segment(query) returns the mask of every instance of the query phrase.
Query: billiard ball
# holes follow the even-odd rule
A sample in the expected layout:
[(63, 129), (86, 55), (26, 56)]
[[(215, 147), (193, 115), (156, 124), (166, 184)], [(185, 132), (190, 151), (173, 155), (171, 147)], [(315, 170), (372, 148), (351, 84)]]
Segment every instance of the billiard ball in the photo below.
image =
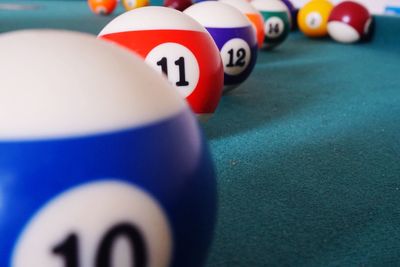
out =
[(173, 8), (178, 10), (181, 11), (185, 10), (187, 8), (193, 4), (192, 0), (164, 0), (164, 6), (167, 7)]
[(247, 79), (255, 66), (258, 50), (257, 38), (253, 27), (250, 21), (240, 11), (233, 7), (218, 1), (208, 1), (199, 3), (193, 5), (183, 12), (196, 20), (204, 26), (213, 38), (220, 51), (224, 69), (224, 92), (235, 88)]
[(264, 21), (262, 16), (259, 11), (254, 8), (248, 1), (244, 0), (221, 0), (219, 1), (229, 5), (230, 5), (236, 8), (241, 12), (250, 20), (253, 25), (254, 29), (256, 30), (256, 34), (259, 47), (260, 49), (263, 45), (264, 39), (265, 38), (264, 31)]
[(328, 31), (330, 36), (335, 40), (339, 42), (346, 43), (353, 43), (361, 40), (369, 34), (370, 30), (370, 26), (372, 21), (372, 17), (367, 8), (360, 4), (355, 2), (350, 1), (346, 1), (337, 5), (332, 11), (328, 21)]
[(149, 0), (122, 0), (122, 3), (126, 11), (128, 11), (137, 8), (147, 6), (149, 5)]
[(170, 8), (151, 6), (129, 11), (117, 17), (104, 27), (100, 33), (99, 38), (110, 41), (125, 47), (143, 57), (146, 62), (162, 75), (162, 72), (189, 103), (193, 111), (199, 115), (202, 120), (208, 118), (215, 110), (221, 97), (223, 86), (223, 67), (218, 49), (206, 29), (193, 19), (181, 12)]
[(5, 116), (0, 116), (0, 174), (1, 201), (0, 226), (0, 261), (3, 266), (23, 267), (32, 266), (48, 267), (59, 266), (108, 266), (111, 261), (114, 266), (203, 266), (212, 235), (216, 206), (216, 187), (212, 162), (195, 118), (185, 102), (175, 91), (170, 84), (136, 56), (126, 50), (86, 34), (49, 30), (30, 30), (3, 34), (0, 38), (0, 76), (2, 83), (0, 90), (0, 110)]
[(264, 18), (265, 23), (264, 24), (265, 34), (264, 47), (267, 49), (272, 49), (279, 45), (285, 41), (290, 31), (290, 13), (288, 9), (284, 3), (279, 0), (255, 0), (251, 2), (254, 7), (261, 12)]
[(327, 35), (327, 24), (329, 16), (333, 8), (333, 4), (327, 0), (312, 0), (309, 2), (301, 8), (300, 8), (297, 19), (298, 19), (298, 24), (299, 28), (306, 36), (314, 38), (323, 37)]
[(93, 13), (100, 15), (108, 15), (112, 13), (115, 9), (117, 5), (117, 0), (88, 0), (88, 4)]

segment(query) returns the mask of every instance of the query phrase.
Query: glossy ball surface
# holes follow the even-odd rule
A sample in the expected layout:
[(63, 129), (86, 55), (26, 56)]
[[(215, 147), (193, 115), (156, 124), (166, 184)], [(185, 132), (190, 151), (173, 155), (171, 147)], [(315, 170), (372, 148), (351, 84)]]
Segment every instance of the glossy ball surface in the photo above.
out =
[(218, 1), (208, 1), (195, 4), (188, 8), (184, 12), (204, 26), (213, 38), (219, 49), (223, 64), (224, 72), (224, 79), (225, 91), (233, 89), (245, 81), (249, 76), (254, 68), (258, 52), (258, 47), (256, 35), (253, 27), (250, 21), (240, 11), (233, 7)]
[[(23, 267), (30, 266), (53, 267), (65, 262), (81, 262), (83, 266), (102, 266), (112, 261), (115, 266), (151, 266), (170, 267), (202, 266), (210, 243), (215, 216), (216, 194), (213, 167), (196, 120), (186, 104), (167, 81), (161, 77), (138, 57), (123, 49), (85, 34), (62, 31), (46, 31), (33, 30), (4, 34), (0, 38), (0, 55), (4, 64), (0, 66), (2, 85), (0, 89), (0, 123), (5, 126), (0, 135), (0, 171), (3, 175), (0, 184), (1, 188), (7, 188), (2, 194), (0, 221), (0, 261), (4, 266)], [(117, 242), (122, 238), (128, 242)], [(25, 79), (15, 79), (16, 75)]]
[(264, 48), (268, 49), (272, 49), (278, 46), (284, 42), (288, 36), (290, 29), (290, 13), (287, 7), (282, 1), (278, 0), (255, 0), (251, 2), (254, 7), (263, 15), (264, 19), (264, 34), (265, 32)]
[(361, 40), (365, 37), (369, 35), (372, 17), (370, 13), (367, 8), (360, 4), (352, 1), (346, 1), (337, 5), (332, 11), (328, 21), (328, 31), (330, 36), (335, 40), (342, 43), (353, 43), (357, 42)]
[(333, 4), (327, 0), (312, 0), (309, 2), (300, 9), (297, 17), (299, 29), (308, 37), (323, 37), (328, 34), (327, 27), (328, 19), (331, 12), (333, 8)]
[(184, 10), (193, 4), (193, 1), (191, 0), (164, 0), (164, 6), (166, 7), (173, 8), (177, 10), (182, 11)]
[(142, 7), (147, 6), (151, 3), (150, 2), (149, 0), (122, 0), (122, 3), (126, 11), (129, 11), (133, 9)]
[(264, 20), (260, 12), (251, 5), (249, 1), (243, 0), (220, 0), (220, 2), (230, 5), (236, 8), (250, 20), (256, 32), (257, 41), (260, 49), (263, 45), (265, 36), (264, 33)]
[(183, 13), (174, 9), (163, 7), (144, 7), (124, 13), (113, 20), (99, 33), (99, 38), (113, 42), (126, 48), (139, 55), (161, 75), (164, 74), (175, 87), (178, 92), (187, 100), (195, 113), (205, 118), (214, 112), (221, 97), (223, 86), (223, 67), (218, 49), (210, 36), (202, 25)]
[(88, 0), (88, 4), (92, 12), (98, 15), (109, 15), (114, 11), (117, 6), (117, 0)]

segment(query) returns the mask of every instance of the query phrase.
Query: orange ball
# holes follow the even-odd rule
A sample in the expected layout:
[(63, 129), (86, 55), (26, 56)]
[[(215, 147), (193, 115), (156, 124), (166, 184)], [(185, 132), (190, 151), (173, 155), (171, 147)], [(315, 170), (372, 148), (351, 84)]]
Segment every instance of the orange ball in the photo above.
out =
[(88, 4), (93, 13), (100, 15), (108, 15), (112, 13), (115, 9), (117, 6), (117, 0), (88, 0)]

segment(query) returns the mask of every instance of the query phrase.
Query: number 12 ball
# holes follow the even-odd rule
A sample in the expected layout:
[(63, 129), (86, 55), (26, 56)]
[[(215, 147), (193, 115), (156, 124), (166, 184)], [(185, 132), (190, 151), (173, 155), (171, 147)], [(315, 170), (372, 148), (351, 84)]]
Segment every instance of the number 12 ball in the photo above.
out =
[(232, 6), (216, 1), (207, 1), (199, 3), (193, 5), (184, 11), (184, 13), (195, 19), (206, 28), (213, 38), (219, 49), (223, 62), (225, 75), (224, 82), (226, 91), (234, 88), (246, 80), (249, 76), (255, 66), (258, 50), (258, 46), (255, 32), (251, 23), (244, 14)]
[(194, 20), (181, 12), (171, 8), (152, 6), (154, 7), (145, 7), (129, 11), (117, 17), (104, 27), (100, 33), (99, 38), (115, 43), (126, 48), (139, 55), (160, 74), (164, 74), (180, 93), (189, 103), (193, 111), (205, 119), (215, 111), (221, 97), (223, 86), (223, 68), (218, 49), (204, 27)]
[(4, 64), (0, 64), (0, 115), (0, 123), (3, 127), (0, 136), (1, 209), (0, 218), (0, 261), (2, 266), (23, 267), (45, 267), (64, 266), (87, 267), (99, 266), (174, 267), (203, 266), (210, 241), (215, 218), (216, 192), (212, 163), (196, 121), (185, 102), (175, 91), (170, 84), (136, 56), (126, 50), (99, 40), (90, 35), (61, 31), (40, 31), (36, 30), (3, 34), (0, 38), (0, 56)]

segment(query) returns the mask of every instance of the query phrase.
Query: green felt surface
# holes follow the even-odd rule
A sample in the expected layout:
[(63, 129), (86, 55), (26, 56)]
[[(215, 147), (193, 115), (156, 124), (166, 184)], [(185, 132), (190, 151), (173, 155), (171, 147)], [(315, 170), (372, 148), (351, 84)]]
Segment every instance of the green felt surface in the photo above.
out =
[[(219, 198), (219, 212), (217, 228), (207, 267), (316, 266), (400, 266), (400, 104), (400, 19), (377, 17), (376, 22), (376, 35), (370, 43), (355, 45), (341, 45), (327, 39), (310, 40), (298, 33), (292, 34), (286, 43), (273, 52), (261, 52), (254, 72), (248, 81), (223, 99), (216, 114), (203, 126), (210, 143), (218, 174)], [(100, 17), (92, 15), (84, 2), (64, 1), (21, 1), (21, 3), (38, 4), (40, 8), (28, 11), (0, 11), (0, 32), (24, 28), (59, 28), (83, 31), (96, 34), (113, 17)]]
[(216, 115), (205, 127), (217, 165), (220, 197), (219, 220), (214, 244), (208, 266), (384, 266), (400, 264), (400, 179), (400, 133), (400, 39), (398, 35), (400, 28), (400, 19), (377, 18), (376, 37), (371, 44), (341, 45), (328, 40), (310, 40), (297, 33), (281, 47), (272, 53), (261, 52), (255, 72), (248, 81), (230, 95), (225, 96)]

